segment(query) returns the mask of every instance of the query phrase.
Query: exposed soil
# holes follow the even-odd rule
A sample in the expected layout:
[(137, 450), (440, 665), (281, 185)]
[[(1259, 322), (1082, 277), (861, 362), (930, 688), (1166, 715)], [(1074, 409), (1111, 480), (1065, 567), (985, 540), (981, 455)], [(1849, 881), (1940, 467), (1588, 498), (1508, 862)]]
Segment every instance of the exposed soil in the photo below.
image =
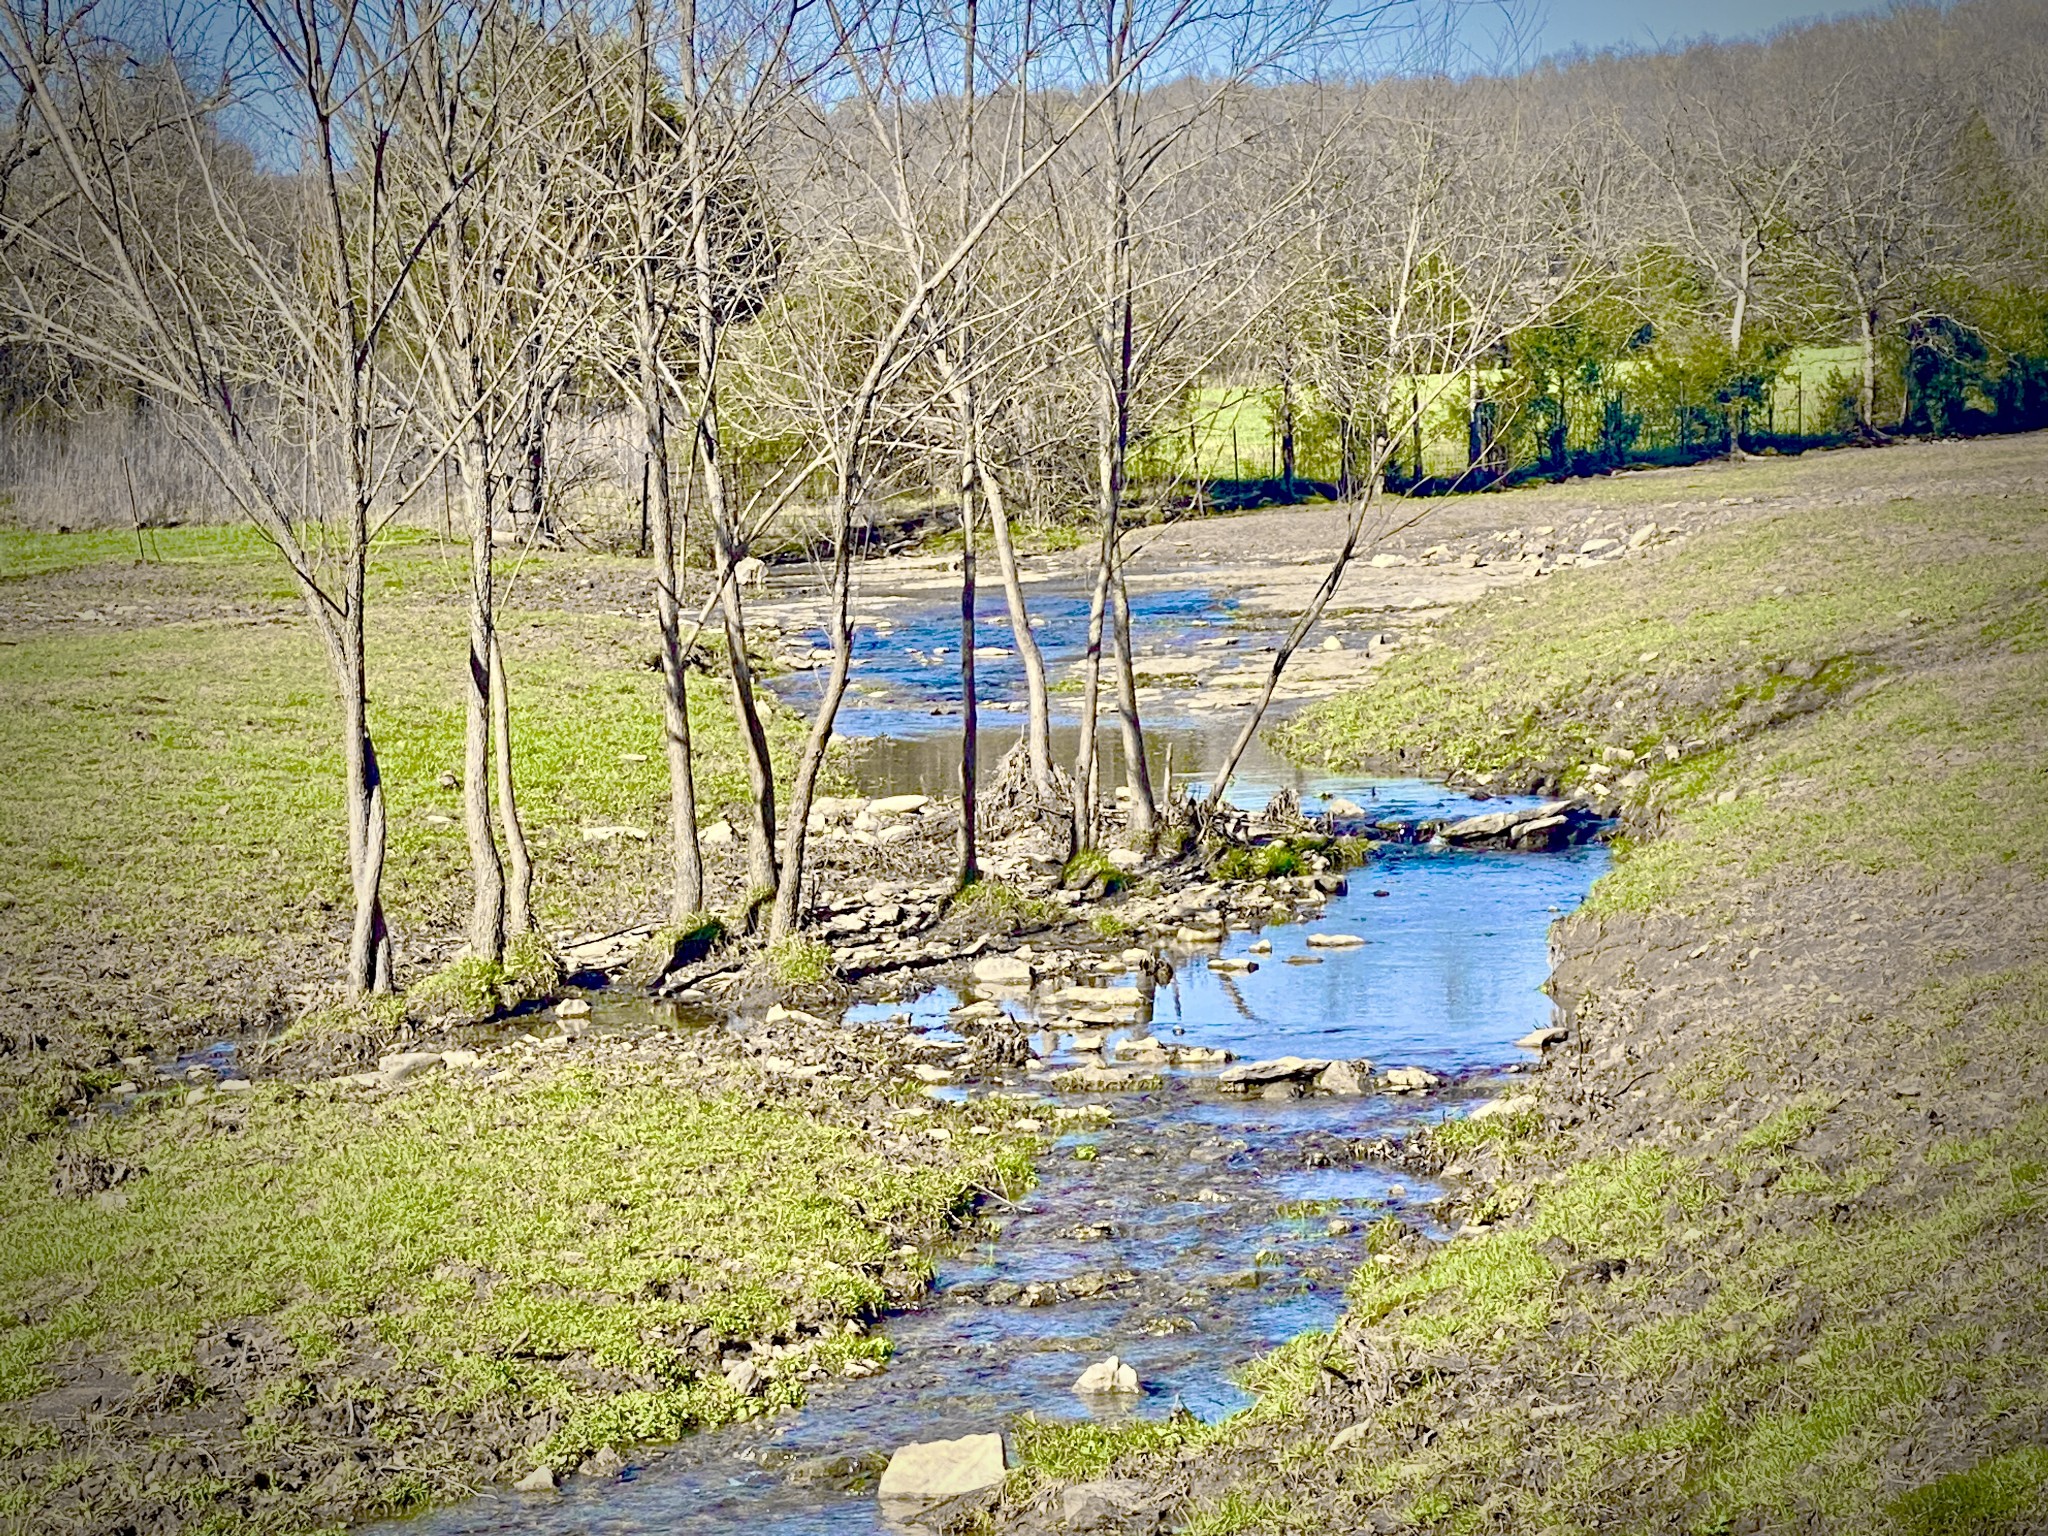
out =
[[(2048, 959), (2048, 907), (2038, 875), (2022, 867), (1959, 876), (1783, 865), (1718, 887), (1689, 915), (1579, 914), (1553, 931), (1559, 1037), (1515, 1104), (1541, 1114), (1554, 1136), (1512, 1153), (1484, 1144), (1459, 1159), (1478, 1233), (1539, 1190), (1600, 1159), (1661, 1150), (1698, 1164), (1704, 1184), (1697, 1209), (1670, 1208), (1663, 1251), (1633, 1264), (1591, 1248), (1548, 1254), (1560, 1271), (1549, 1327), (1508, 1352), (1416, 1346), (1411, 1329), (1347, 1317), (1297, 1415), (1245, 1426), (1216, 1448), (1129, 1457), (1096, 1482), (1047, 1487), (995, 1511), (1001, 1531), (1175, 1530), (1197, 1510), (1268, 1510), (1242, 1529), (1435, 1530), (1440, 1512), (1400, 1476), (1374, 1484), (1373, 1467), (1429, 1467), (1440, 1428), (1498, 1436), (1482, 1459), (1437, 1463), (1470, 1511), (1544, 1510), (1543, 1529), (1664, 1530), (1705, 1518), (1708, 1502), (1682, 1496), (1684, 1466), (1649, 1439), (1628, 1451), (1631, 1428), (1727, 1411), (1728, 1364), (1782, 1361), (1789, 1386), (1740, 1410), (1756, 1417), (1805, 1409), (1796, 1381), (1824, 1329), (1855, 1329), (1828, 1287), (1788, 1268), (1710, 1344), (1648, 1374), (1617, 1374), (1599, 1364), (1712, 1304), (1758, 1244), (1834, 1231), (1872, 1251), (1970, 1189), (1976, 1170), (1954, 1148), (2011, 1130), (2043, 1102), (2044, 1060), (2014, 1033), (2029, 1016), (2025, 972)], [(1860, 1322), (1905, 1318), (1936, 1379), (1869, 1415), (1876, 1485), (1897, 1495), (2048, 1441), (2048, 1416), (2038, 1395), (1998, 1386), (2036, 1380), (2048, 1333), (2032, 1277), (2048, 1264), (2048, 1233), (2025, 1199), (1945, 1252), (1931, 1231), (1914, 1253), (1932, 1267)], [(2039, 483), (2039, 442), (2030, 442), (1838, 455), (1791, 496), (1853, 502), (1956, 488), (2014, 490)], [(1990, 662), (1974, 627), (1904, 641), (1881, 657), (1893, 679), (1938, 678), (1969, 699)], [(1823, 1465), (1776, 1490), (1782, 1512), (1746, 1514), (1716, 1531), (1832, 1531)], [(1729, 742), (1756, 740), (1832, 701), (1813, 693), (1801, 707), (1753, 711), (1729, 725)], [(2040, 1533), (2048, 1517), (2037, 1508), (1923, 1529)], [(1822, 813), (1826, 789), (1794, 782), (1776, 791)], [(1653, 837), (1661, 818), (1631, 801), (1631, 833)], [(1863, 1165), (1885, 1171), (1849, 1195), (1833, 1183)], [(1968, 1371), (1953, 1364), (1957, 1338), (1984, 1352)], [(1695, 509), (1700, 518), (1744, 517), (1748, 507)], [(1405, 1154), (1429, 1161), (1426, 1140)]]

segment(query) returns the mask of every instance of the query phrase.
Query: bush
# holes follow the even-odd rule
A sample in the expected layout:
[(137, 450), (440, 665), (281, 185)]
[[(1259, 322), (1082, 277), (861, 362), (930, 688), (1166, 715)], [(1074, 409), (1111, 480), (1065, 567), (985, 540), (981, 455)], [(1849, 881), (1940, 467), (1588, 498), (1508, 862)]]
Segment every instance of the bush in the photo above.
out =
[(792, 935), (768, 947), (766, 958), (770, 976), (779, 987), (794, 991), (812, 990), (826, 985), (833, 977), (832, 953), (829, 946), (819, 939), (803, 935)]
[(727, 941), (729, 933), (726, 923), (715, 914), (699, 912), (691, 914), (679, 923), (668, 925), (658, 930), (652, 938), (653, 947), (671, 964), (689, 964), (704, 959)]
[(1103, 896), (1117, 894), (1129, 887), (1129, 877), (1111, 861), (1101, 849), (1087, 848), (1079, 851), (1069, 859), (1062, 872), (1061, 885), (1068, 889), (1097, 888)]
[(1211, 866), (1212, 873), (1219, 879), (1230, 880), (1268, 879), (1299, 874), (1304, 869), (1302, 853), (1289, 842), (1281, 841), (1255, 847), (1228, 846), (1214, 856)]
[(1050, 902), (1025, 896), (1013, 887), (1001, 882), (976, 882), (960, 893), (952, 905), (952, 914), (978, 932), (1013, 934), (1050, 927), (1057, 923), (1062, 915), (1060, 909)]
[(511, 1005), (516, 989), (504, 966), (495, 961), (465, 956), (434, 972), (406, 991), (406, 1011), (421, 1019), (438, 1022), (469, 1023), (485, 1021)]
[(1134, 925), (1122, 917), (1112, 912), (1100, 912), (1090, 919), (1090, 926), (1096, 935), (1107, 940), (1116, 940), (1129, 938), (1137, 931)]
[(514, 1001), (545, 995), (560, 985), (565, 974), (561, 960), (547, 941), (538, 931), (530, 930), (515, 936), (506, 944), (503, 969), (508, 986), (518, 994)]

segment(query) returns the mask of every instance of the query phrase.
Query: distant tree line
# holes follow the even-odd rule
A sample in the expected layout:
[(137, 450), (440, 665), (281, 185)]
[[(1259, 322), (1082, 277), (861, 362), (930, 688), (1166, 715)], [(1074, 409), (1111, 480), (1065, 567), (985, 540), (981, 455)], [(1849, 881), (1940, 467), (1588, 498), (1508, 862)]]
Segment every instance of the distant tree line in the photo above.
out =
[[(2024, 0), (1981, 0), (1789, 31), (1766, 43), (1576, 60), (1505, 75), (1463, 71), (1450, 18), (1416, 2), (1337, 12), (1274, 0), (735, 0), (235, 0), (189, 37), (146, 5), (0, 3), (0, 407), (14, 425), (112, 406), (179, 436), (222, 498), (277, 546), (328, 658), (337, 702), (357, 916), (346, 974), (358, 992), (394, 984), (381, 899), (385, 793), (366, 704), (366, 562), (383, 527), (439, 506), (468, 549), (463, 810), (473, 881), (469, 953), (495, 961), (533, 925), (495, 565), (505, 541), (543, 539), (576, 511), (561, 444), (604, 423), (627, 423), (613, 496), (637, 507), (659, 647), (673, 855), (669, 916), (681, 925), (706, 904), (688, 704), (693, 652), (717, 652), (750, 770), (748, 925), (777, 940), (802, 926), (808, 816), (856, 651), (850, 597), (881, 506), (936, 502), (961, 535), (962, 884), (976, 879), (974, 612), (983, 561), (993, 561), (1030, 695), (1020, 776), (1081, 849), (1107, 836), (1097, 722), (1124, 733), (1126, 836), (1154, 838), (1164, 813), (1146, 770), (1123, 571), (1131, 525), (1205, 503), (1202, 437), (1220, 387), (1259, 395), (1284, 485), (1323, 470), (1348, 512), (1322, 584), (1290, 632), (1209, 800), (1220, 797), (1284, 670), (1359, 554), (1420, 514), (1389, 485), (1609, 466), (1641, 451), (1650, 418), (1676, 422), (1686, 451), (1739, 451), (1774, 437), (1775, 391), (1810, 348), (1848, 347), (1837, 428), (1870, 436), (2040, 424), (2048, 397), (2048, 13)], [(833, 646), (821, 703), (792, 774), (777, 779), (749, 663), (743, 561), (796, 508), (812, 517)], [(1083, 518), (1095, 553), (1076, 758), (1053, 761), (1047, 686), (1016, 561), (1020, 521)], [(1427, 443), (1453, 433), (1463, 462), (1433, 469)]]

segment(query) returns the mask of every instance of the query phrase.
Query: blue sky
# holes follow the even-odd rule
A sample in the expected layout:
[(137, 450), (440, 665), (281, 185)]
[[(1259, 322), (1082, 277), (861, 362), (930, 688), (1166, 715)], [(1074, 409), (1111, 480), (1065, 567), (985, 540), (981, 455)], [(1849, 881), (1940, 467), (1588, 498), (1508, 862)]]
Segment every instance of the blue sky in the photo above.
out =
[(1617, 45), (1655, 46), (1706, 34), (1721, 38), (1759, 35), (1787, 21), (1811, 19), (1878, 8), (1854, 3), (1811, 4), (1796, 0), (1721, 0), (1703, 5), (1694, 0), (1547, 0), (1536, 7), (1535, 54), (1557, 53), (1580, 45), (1592, 51)]

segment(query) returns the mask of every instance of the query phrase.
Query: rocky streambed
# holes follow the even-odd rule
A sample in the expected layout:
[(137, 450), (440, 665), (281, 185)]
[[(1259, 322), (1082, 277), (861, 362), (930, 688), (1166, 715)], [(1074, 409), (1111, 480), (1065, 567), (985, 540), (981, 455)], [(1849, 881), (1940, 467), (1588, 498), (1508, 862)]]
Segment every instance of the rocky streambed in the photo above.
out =
[[(1416, 1127), (1478, 1106), (1535, 1059), (1528, 1048), (1549, 1022), (1547, 931), (1604, 869), (1605, 849), (1512, 835), (1563, 813), (1536, 801), (1470, 801), (1418, 782), (1309, 783), (1307, 810), (1349, 801), (1390, 824), (1446, 830), (1485, 815), (1505, 819), (1461, 840), (1387, 841), (1357, 869), (1166, 887), (1099, 907), (1128, 929), (1118, 937), (985, 941), (974, 956), (873, 974), (843, 1024), (897, 1042), (891, 1059), (935, 1098), (999, 1098), (1011, 1120), (1047, 1138), (1036, 1188), (1016, 1205), (987, 1201), (963, 1243), (935, 1257), (931, 1281), (876, 1325), (892, 1346), (886, 1369), (811, 1383), (805, 1407), (618, 1462), (609, 1458), (548, 1492), (497, 1491), (405, 1525), (415, 1536), (494, 1531), (864, 1531), (884, 1529), (919, 1506), (875, 1497), (889, 1458), (906, 1445), (966, 1439), (958, 1455), (898, 1466), (891, 1493), (939, 1494), (973, 1470), (1017, 1418), (1221, 1417), (1247, 1404), (1242, 1369), (1285, 1340), (1336, 1321), (1348, 1277), (1362, 1264), (1406, 1262), (1464, 1222), (1456, 1173), (1405, 1166), (1401, 1143)], [(691, 1027), (726, 1035), (796, 1082), (803, 1073), (804, 1016), (713, 1010)], [(669, 1005), (610, 997), (578, 1026), (622, 1032), (676, 1025)], [(834, 937), (845, 956), (919, 938), (876, 936), (863, 921)]]

